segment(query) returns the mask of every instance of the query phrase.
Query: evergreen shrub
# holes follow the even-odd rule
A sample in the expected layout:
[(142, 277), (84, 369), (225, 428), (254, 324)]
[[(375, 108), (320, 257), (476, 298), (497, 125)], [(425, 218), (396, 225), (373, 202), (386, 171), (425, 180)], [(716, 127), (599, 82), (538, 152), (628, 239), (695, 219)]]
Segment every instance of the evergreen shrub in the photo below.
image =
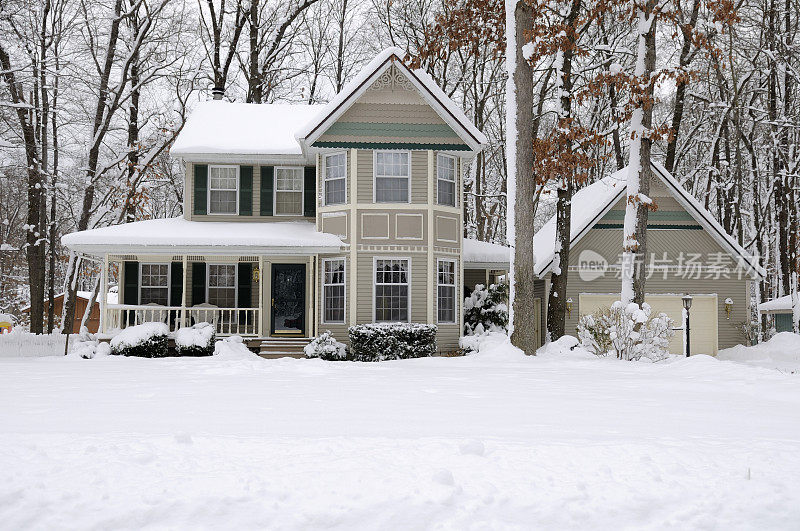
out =
[(413, 323), (372, 323), (352, 326), (348, 329), (352, 356), (354, 361), (379, 361), (426, 357), (434, 355), (436, 351), (436, 325)]

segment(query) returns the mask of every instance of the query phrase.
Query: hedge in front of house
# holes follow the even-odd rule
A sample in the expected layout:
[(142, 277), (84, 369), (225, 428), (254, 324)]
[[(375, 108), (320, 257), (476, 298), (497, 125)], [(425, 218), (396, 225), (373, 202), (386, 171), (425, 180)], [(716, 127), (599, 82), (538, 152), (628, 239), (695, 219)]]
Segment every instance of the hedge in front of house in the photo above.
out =
[(169, 330), (166, 324), (149, 322), (125, 328), (112, 338), (110, 342), (112, 355), (130, 356), (152, 358), (162, 358), (168, 356), (168, 338)]
[(373, 323), (352, 326), (348, 328), (350, 343), (350, 350), (354, 361), (378, 361), (426, 357), (434, 355), (436, 351), (436, 325), (413, 323)]

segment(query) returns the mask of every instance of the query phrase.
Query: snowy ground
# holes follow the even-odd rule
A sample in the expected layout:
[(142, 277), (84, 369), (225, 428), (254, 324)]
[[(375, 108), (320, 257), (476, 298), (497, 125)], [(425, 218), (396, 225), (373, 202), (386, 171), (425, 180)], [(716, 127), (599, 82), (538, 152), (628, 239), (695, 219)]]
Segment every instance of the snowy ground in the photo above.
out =
[(527, 529), (531, 528), (796, 529), (800, 518), (800, 379), (798, 375), (701, 356), (655, 364), (569, 356), (522, 357), (506, 348), (470, 357), (408, 360), (375, 364), (226, 357), (186, 359), (76, 358), (0, 359), (0, 527), (5, 529), (262, 528), (301, 529)]

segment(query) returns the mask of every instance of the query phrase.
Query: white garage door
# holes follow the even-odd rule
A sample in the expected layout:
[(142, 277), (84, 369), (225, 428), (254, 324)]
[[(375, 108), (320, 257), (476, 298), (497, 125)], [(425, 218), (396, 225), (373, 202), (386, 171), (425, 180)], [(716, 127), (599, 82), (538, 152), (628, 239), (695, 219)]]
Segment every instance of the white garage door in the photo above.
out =
[[(716, 355), (718, 347), (717, 294), (709, 295), (693, 295), (693, 302), (691, 310), (691, 353), (696, 354), (703, 354)], [(679, 327), (683, 326), (681, 295), (647, 294), (645, 300), (652, 308), (654, 313), (665, 313), (675, 322), (675, 326)], [(579, 297), (579, 314), (583, 315), (594, 312), (597, 308), (608, 308), (614, 301), (619, 300), (619, 294), (590, 294), (582, 293)], [(676, 331), (669, 348), (671, 353), (680, 355), (683, 351), (683, 331)]]

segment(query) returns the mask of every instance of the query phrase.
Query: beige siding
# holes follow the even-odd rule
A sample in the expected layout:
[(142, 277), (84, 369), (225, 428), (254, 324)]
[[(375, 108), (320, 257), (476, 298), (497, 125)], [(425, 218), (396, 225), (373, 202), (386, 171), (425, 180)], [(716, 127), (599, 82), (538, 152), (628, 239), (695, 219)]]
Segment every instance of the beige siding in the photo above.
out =
[(373, 123), (396, 123), (419, 124), (441, 124), (445, 123), (433, 109), (422, 101), (418, 104), (379, 103), (357, 101), (339, 119), (344, 122)]
[(411, 202), (415, 204), (423, 204), (427, 203), (428, 161), (428, 151), (411, 151)]
[(357, 190), (357, 199), (358, 203), (373, 204), (373, 151), (366, 149), (359, 149), (357, 152), (357, 173), (358, 177)]
[(464, 269), (464, 285), (470, 289), (470, 291), (474, 289), (476, 285), (481, 284), (486, 285), (487, 281), (488, 270), (484, 269)]

